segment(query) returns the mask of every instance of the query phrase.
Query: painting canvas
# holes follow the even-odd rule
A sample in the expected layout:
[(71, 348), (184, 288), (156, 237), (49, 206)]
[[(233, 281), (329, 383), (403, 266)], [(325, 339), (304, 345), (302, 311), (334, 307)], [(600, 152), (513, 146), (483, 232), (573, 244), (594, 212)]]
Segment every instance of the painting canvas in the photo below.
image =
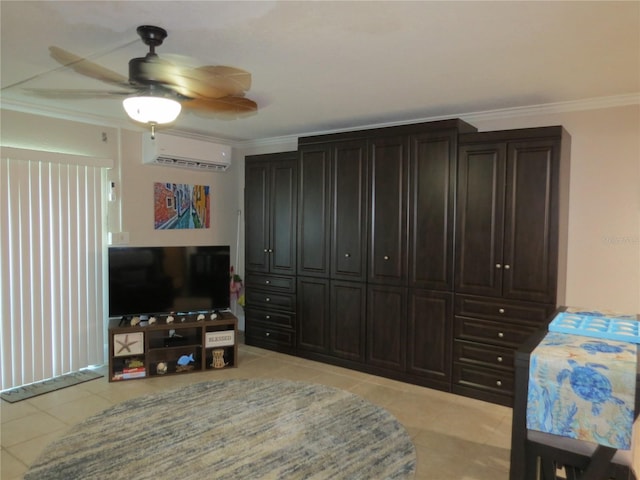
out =
[(197, 229), (210, 227), (210, 186), (156, 182), (154, 186), (154, 229)]

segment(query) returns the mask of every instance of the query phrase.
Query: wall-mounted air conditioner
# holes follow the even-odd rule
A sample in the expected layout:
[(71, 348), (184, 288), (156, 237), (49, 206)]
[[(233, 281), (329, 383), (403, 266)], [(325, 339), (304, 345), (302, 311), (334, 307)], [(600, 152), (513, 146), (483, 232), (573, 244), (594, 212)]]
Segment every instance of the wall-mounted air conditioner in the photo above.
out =
[(155, 133), (155, 139), (146, 132), (143, 136), (143, 163), (150, 164), (157, 164), (182, 168), (213, 171), (225, 171), (231, 163), (231, 147), (227, 145), (196, 139), (159, 133)]

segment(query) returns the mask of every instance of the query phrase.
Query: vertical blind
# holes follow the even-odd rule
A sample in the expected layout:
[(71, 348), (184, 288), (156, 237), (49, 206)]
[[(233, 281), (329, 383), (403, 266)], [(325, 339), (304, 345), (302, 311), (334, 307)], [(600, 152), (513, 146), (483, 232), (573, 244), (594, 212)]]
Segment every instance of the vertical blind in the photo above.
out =
[(91, 365), (104, 363), (103, 293), (103, 191), (107, 173), (102, 167), (33, 160), (14, 160), (3, 156), (0, 160), (0, 248), (0, 283), (1, 291), (0, 306), (1, 386), (5, 389), (46, 379)]

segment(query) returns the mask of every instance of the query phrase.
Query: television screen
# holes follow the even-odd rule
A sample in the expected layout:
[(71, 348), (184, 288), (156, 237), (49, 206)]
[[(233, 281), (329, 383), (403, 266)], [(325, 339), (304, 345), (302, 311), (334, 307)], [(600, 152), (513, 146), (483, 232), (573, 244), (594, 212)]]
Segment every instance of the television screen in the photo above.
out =
[(229, 308), (230, 252), (229, 246), (174, 246), (170, 247), (110, 247), (108, 257), (109, 317), (156, 314), (174, 312), (192, 312), (206, 310), (221, 310)]

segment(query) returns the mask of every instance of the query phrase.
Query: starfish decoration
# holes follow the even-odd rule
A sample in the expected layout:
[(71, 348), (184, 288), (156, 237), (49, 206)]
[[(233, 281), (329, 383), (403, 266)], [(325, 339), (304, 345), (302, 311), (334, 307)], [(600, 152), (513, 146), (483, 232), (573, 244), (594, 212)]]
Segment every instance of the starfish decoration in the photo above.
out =
[(124, 341), (116, 340), (117, 343), (120, 344), (121, 348), (119, 349), (117, 353), (121, 353), (125, 350), (130, 353), (132, 353), (130, 347), (135, 344), (138, 343), (138, 340), (130, 341), (129, 342), (128, 335), (125, 335), (125, 337)]

